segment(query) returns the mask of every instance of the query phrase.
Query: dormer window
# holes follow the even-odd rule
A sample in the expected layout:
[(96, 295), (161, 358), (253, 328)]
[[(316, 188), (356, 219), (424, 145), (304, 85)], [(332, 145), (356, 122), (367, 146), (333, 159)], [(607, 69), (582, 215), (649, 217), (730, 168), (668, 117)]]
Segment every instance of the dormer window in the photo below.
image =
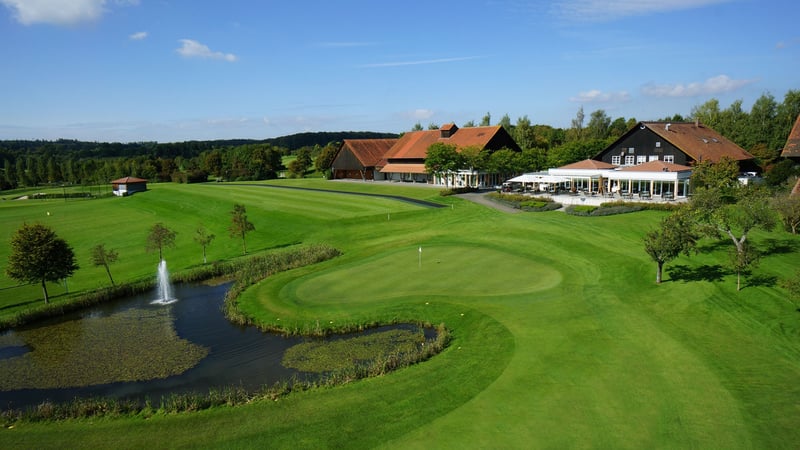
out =
[(441, 127), (440, 130), (440, 137), (443, 138), (449, 138), (454, 134), (455, 134), (458, 129), (458, 128), (455, 124), (451, 123), (450, 124), (446, 124)]

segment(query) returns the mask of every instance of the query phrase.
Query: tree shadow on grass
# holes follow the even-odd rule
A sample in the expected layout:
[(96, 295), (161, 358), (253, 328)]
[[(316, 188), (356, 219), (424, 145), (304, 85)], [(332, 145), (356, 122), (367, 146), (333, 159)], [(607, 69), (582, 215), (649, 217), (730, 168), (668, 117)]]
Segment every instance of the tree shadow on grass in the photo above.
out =
[(686, 265), (675, 265), (667, 269), (670, 279), (674, 281), (682, 281), (686, 282), (697, 281), (707, 281), (711, 282), (718, 281), (722, 281), (723, 277), (731, 273), (720, 265), (704, 265), (697, 267), (690, 267)]
[(761, 274), (751, 275), (747, 276), (746, 281), (746, 286), (749, 287), (769, 287), (776, 286), (778, 282), (778, 277), (773, 275)]
[(764, 253), (768, 255), (773, 254), (788, 254), (800, 251), (800, 242), (792, 239), (784, 239), (768, 238), (763, 241)]

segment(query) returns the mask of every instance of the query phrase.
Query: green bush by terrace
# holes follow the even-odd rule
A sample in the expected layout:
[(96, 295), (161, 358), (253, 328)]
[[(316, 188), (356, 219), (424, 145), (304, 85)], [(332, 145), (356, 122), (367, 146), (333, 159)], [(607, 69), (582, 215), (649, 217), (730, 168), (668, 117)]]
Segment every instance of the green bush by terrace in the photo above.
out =
[(557, 210), (561, 208), (562, 204), (555, 202), (551, 197), (535, 197), (519, 194), (512, 194), (492, 192), (486, 195), (492, 200), (506, 205), (516, 209), (520, 209), (524, 211), (537, 212)]

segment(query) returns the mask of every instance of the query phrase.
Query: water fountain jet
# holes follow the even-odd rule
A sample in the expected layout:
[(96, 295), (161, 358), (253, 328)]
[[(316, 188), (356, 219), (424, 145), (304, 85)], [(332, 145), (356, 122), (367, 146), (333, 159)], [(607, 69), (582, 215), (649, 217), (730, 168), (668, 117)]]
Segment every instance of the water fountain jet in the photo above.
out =
[(164, 305), (173, 303), (178, 300), (174, 296), (169, 278), (169, 273), (167, 267), (166, 261), (162, 259), (159, 264), (157, 275), (157, 293), (158, 297), (151, 303), (158, 304), (164, 304)]

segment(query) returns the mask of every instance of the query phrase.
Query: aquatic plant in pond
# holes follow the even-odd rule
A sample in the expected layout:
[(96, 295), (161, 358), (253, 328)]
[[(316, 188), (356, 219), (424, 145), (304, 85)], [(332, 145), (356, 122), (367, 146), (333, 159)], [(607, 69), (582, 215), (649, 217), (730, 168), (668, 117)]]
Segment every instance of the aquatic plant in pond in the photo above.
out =
[(0, 344), (19, 346), (21, 342), (30, 352), (0, 361), (0, 390), (61, 388), (96, 385), (115, 382), (157, 379), (179, 374), (194, 366), (208, 354), (208, 349), (178, 337), (172, 324), (174, 319), (169, 308), (136, 309), (132, 308), (104, 316), (100, 315), (77, 320), (68, 320), (54, 325), (17, 330), (0, 338)]
[(329, 340), (313, 340), (295, 345), (286, 350), (282, 362), (284, 366), (311, 373), (325, 373), (369, 366), (395, 357), (399, 362), (419, 360), (418, 355), (424, 354), (425, 346), (446, 345), (446, 332), (444, 327), (439, 327), (436, 339), (427, 339), (424, 330), (411, 328), (403, 329), (393, 329), (356, 336)]

